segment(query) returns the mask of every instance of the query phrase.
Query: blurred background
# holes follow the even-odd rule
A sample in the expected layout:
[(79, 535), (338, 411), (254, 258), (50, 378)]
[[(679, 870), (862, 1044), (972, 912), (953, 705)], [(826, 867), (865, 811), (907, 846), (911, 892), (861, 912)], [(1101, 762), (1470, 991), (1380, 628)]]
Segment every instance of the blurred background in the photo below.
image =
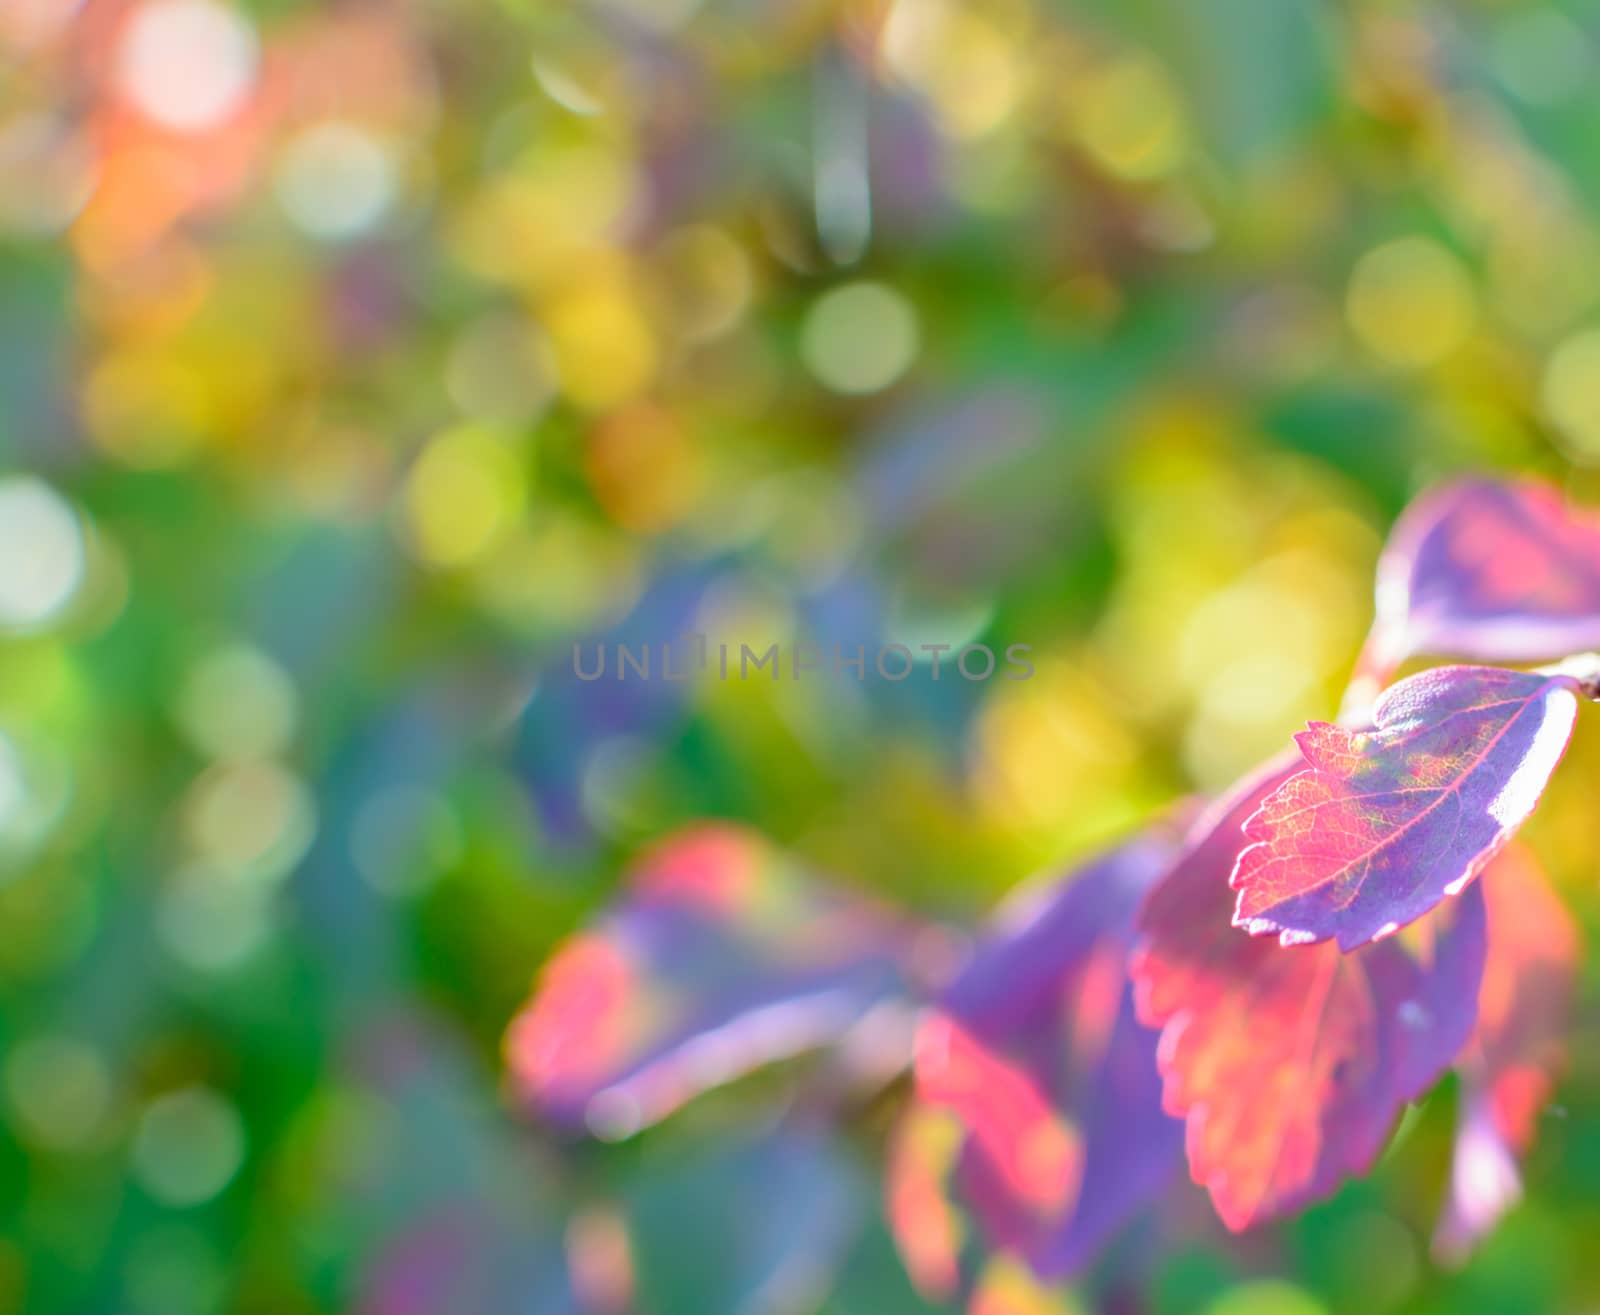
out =
[[(602, 907), (638, 847), (696, 817), (739, 819), (848, 886), (941, 918), (974, 921), (1023, 876), (1088, 854), (1184, 792), (1222, 788), (1311, 717), (1330, 717), (1370, 616), (1370, 574), (1387, 525), (1416, 489), (1452, 471), (1534, 470), (1600, 498), (1600, 3), (1215, 0), (0, 0), (0, 1312), (532, 1314), (617, 1302), (630, 1246), (639, 1308), (661, 1315), (921, 1312), (881, 1224), (872, 1119), (821, 1158), (751, 1140), (740, 1091), (618, 1147), (560, 1144), (508, 1096), (500, 1039), (552, 947)], [(1407, 1125), (1405, 1153), (1298, 1222), (1233, 1243), (1214, 1232), (1145, 1258), (1139, 1310), (1235, 1315), (1600, 1309), (1600, 1065), (1586, 1008), (1571, 1073), (1530, 1164), (1531, 1199), (1459, 1275), (1436, 1272), (1425, 1247), (1448, 1156), (1449, 1090)], [(578, 684), (573, 642), (659, 641), (693, 629), (738, 642), (1032, 644), (1034, 679)], [(1529, 832), (1586, 923), (1596, 905), (1592, 725)], [(777, 1270), (729, 1261), (728, 1216), (783, 1199)], [(1113, 1309), (1067, 1290), (1043, 1309)]]

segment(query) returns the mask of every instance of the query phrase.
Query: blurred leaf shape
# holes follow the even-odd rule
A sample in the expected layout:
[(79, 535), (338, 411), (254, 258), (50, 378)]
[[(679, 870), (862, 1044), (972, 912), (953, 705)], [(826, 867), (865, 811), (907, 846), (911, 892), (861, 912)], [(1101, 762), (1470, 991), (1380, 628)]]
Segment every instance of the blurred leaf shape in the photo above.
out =
[(535, 1315), (597, 1315), (574, 1288), (558, 1235), (511, 1227), (482, 1202), (469, 1199), (446, 1204), (401, 1224), (377, 1244), (352, 1307), (357, 1315), (432, 1315), (445, 1309), (456, 1315), (487, 1315), (513, 1308)]
[(1517, 1160), (1533, 1143), (1539, 1112), (1548, 1100), (1565, 1053), (1564, 1040), (1581, 946), (1577, 926), (1530, 850), (1513, 843), (1485, 870), (1482, 883), (1488, 914), (1488, 946), (1476, 1030), (1458, 1066), (1463, 1078), (1450, 1188), (1434, 1237), (1434, 1251), (1444, 1261), (1459, 1263), (1522, 1196)]
[(795, 1120), (760, 1130), (723, 1133), (716, 1148), (699, 1145), (672, 1165), (660, 1165), (632, 1191), (625, 1210), (638, 1278), (639, 1310), (656, 1315), (692, 1310), (698, 1315), (805, 1315), (819, 1307), (866, 1216), (867, 1182), (830, 1131)]
[(334, 1075), (289, 1131), (279, 1168), (293, 1195), (296, 1218), (349, 1260), (347, 1308), (357, 1315), (501, 1315), (511, 1309), (531, 1315), (611, 1315), (610, 1311), (586, 1299), (564, 1240), (556, 1177), (538, 1151), (511, 1154), (496, 1122), (497, 1099), (490, 1076), (457, 1034), (425, 1014), (399, 1007), (367, 1013), (338, 1051)]
[(1139, 1208), (1158, 1194), (1178, 1161), (1181, 1127), (1162, 1112), (1153, 1037), (1135, 1018), (1126, 968), (1138, 901), (1173, 855), (1172, 837), (1160, 826), (1111, 851), (1077, 874), (1027, 888), (1002, 907), (991, 932), (918, 1030), (914, 1098), (893, 1139), (887, 1178), (890, 1222), (915, 1283), (927, 1294), (947, 1298), (962, 1285), (966, 1220), (971, 1219), (975, 1255), (972, 1309), (977, 1310), (992, 1266), (1005, 1258), (1025, 1263), (1040, 1278), (1055, 1279), (1082, 1267)]
[(969, 1306), (970, 1315), (1075, 1315), (1081, 1308), (1076, 1301), (1057, 1286), (1043, 1284), (1018, 1262), (1002, 1257), (985, 1266)]
[(1131, 964), (1139, 1017), (1161, 1031), (1159, 1057), (1165, 1110), (1187, 1121), (1187, 1155), (1194, 1180), (1207, 1189), (1223, 1222), (1236, 1232), (1330, 1194), (1345, 1177), (1365, 1172), (1376, 1159), (1403, 1104), (1421, 1096), (1450, 1065), (1471, 1034), (1485, 953), (1485, 913), (1477, 885), (1412, 933), (1342, 955), (1334, 944), (1291, 947), (1243, 934), (1229, 924), (1229, 874), (1244, 840), (1242, 824), (1300, 765), (1286, 754), (1246, 778), (1196, 825), (1184, 854), (1151, 893), (1139, 916), (1140, 939)]
[(1295, 738), (1310, 769), (1292, 775), (1264, 799), (1243, 827), (1246, 844), (1230, 879), (1239, 896), (1233, 922), (1255, 934), (1277, 933), (1284, 946), (1335, 939), (1345, 951), (1392, 934), (1467, 886), (1530, 815), (1567, 746), (1577, 713), (1574, 679), (1483, 667), (1444, 667), (1423, 672), (1391, 687), (1376, 704), (1374, 729), (1358, 730), (1316, 721)]
[(1436, 653), (1481, 659), (1530, 661), (1567, 654), (1600, 644), (1600, 521), (1590, 509), (1574, 507), (1556, 486), (1532, 479), (1510, 482), (1466, 480), (1442, 485), (1414, 501), (1398, 521), (1378, 564), (1376, 619), (1366, 661), (1382, 674), (1415, 654)]
[(671, 1113), (697, 1094), (766, 1064), (844, 1041), (879, 1005), (891, 1006), (910, 992), (909, 964), (918, 944), (914, 927), (865, 900), (815, 884), (788, 858), (751, 831), (724, 824), (700, 824), (674, 835), (640, 857), (620, 904), (590, 929), (573, 936), (551, 957), (532, 999), (507, 1030), (507, 1063), (516, 1087), (546, 1118), (611, 1139), (627, 1136)]

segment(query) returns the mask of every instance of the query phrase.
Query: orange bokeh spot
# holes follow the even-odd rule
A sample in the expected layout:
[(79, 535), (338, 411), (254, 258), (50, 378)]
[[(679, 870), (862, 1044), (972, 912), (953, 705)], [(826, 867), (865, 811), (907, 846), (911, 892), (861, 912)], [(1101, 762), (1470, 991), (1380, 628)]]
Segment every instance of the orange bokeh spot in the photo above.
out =
[(731, 912), (747, 903), (761, 867), (761, 849), (758, 841), (745, 831), (733, 826), (708, 825), (670, 839), (644, 857), (635, 883), (642, 892), (719, 912)]
[(531, 1007), (514, 1021), (506, 1037), (507, 1061), (514, 1074), (535, 1093), (547, 1095), (564, 1087), (578, 1085), (609, 1067), (625, 1049), (629, 1000), (636, 990), (634, 969), (620, 948), (595, 933), (576, 936), (549, 961)]
[(961, 1127), (942, 1113), (925, 1107), (912, 1107), (898, 1125), (889, 1150), (886, 1195), (889, 1219), (914, 1284), (922, 1293), (936, 1299), (946, 1299), (954, 1292), (959, 1276), (959, 1224), (942, 1187), (959, 1151)]

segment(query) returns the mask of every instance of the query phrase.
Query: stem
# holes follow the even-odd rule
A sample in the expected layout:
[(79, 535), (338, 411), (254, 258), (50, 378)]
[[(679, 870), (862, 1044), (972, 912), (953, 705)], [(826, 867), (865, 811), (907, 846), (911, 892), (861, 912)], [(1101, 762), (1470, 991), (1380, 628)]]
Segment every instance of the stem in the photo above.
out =
[(1572, 678), (1577, 684), (1580, 694), (1592, 701), (1600, 701), (1600, 651), (1592, 651), (1568, 657), (1557, 663), (1535, 668), (1537, 674)]

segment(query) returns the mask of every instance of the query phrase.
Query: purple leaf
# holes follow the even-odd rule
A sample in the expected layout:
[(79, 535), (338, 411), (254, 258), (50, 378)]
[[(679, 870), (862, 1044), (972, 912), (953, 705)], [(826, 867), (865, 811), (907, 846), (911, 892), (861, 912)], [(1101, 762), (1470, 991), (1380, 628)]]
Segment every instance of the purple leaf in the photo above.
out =
[(1427, 671), (1396, 684), (1379, 699), (1371, 731), (1316, 722), (1295, 738), (1309, 767), (1285, 781), (1243, 826), (1247, 842), (1231, 875), (1238, 897), (1234, 921), (1254, 934), (1276, 933), (1285, 945), (1336, 939), (1345, 951), (1392, 933), (1466, 887), (1533, 811), (1570, 738), (1577, 707), (1575, 679), (1483, 667), (1446, 667)]
[(1541, 482), (1467, 480), (1438, 487), (1414, 502), (1398, 521), (1378, 566), (1377, 616), (1368, 659), (1381, 671), (1424, 651), (1483, 659), (1531, 661), (1600, 645), (1600, 522), (1588, 510), (1573, 507), (1556, 486)]
[(751, 832), (713, 823), (681, 833), (641, 858), (622, 904), (595, 927), (568, 940), (546, 965), (538, 991), (507, 1031), (506, 1052), (513, 1081), (546, 1117), (608, 1137), (622, 1137), (664, 1117), (700, 1092), (771, 1062), (846, 1040), (876, 1007), (900, 1000), (910, 991), (907, 966), (918, 943), (916, 929), (867, 901), (813, 884), (797, 866)]
[(1565, 1053), (1565, 1031), (1580, 948), (1578, 932), (1570, 914), (1527, 849), (1513, 843), (1487, 868), (1482, 879), (1488, 914), (1488, 954), (1479, 1000), (1477, 1031), (1458, 1065), (1462, 1076), (1461, 1104), (1449, 1194), (1433, 1241), (1436, 1254), (1445, 1261), (1460, 1262), (1522, 1194), (1517, 1161), (1535, 1139), (1538, 1117), (1549, 1096)]
[(985, 1249), (1023, 1259), (1040, 1277), (1055, 1278), (1081, 1267), (1138, 1208), (1157, 1194), (1177, 1161), (1180, 1127), (1162, 1113), (1153, 1038), (1134, 1018), (1126, 968), (1134, 912), (1143, 893), (1171, 856), (1171, 841), (1157, 832), (1128, 842), (1075, 877), (1031, 889), (1004, 907), (992, 932), (918, 1032), (915, 1100), (895, 1139), (889, 1186), (891, 1219), (913, 1277), (928, 1293), (949, 1294), (962, 1278), (955, 1240), (959, 1212), (970, 1213)]
[(1132, 965), (1140, 1018), (1161, 1030), (1159, 1054), (1167, 1112), (1186, 1119), (1191, 1176), (1208, 1191), (1223, 1222), (1236, 1231), (1328, 1195), (1346, 1177), (1370, 1168), (1403, 1104), (1426, 1091), (1454, 1059), (1471, 1032), (1484, 956), (1484, 915), (1477, 886), (1417, 932), (1342, 955), (1333, 944), (1290, 947), (1242, 934), (1231, 925), (1228, 877), (1243, 842), (1242, 822), (1294, 772), (1295, 763), (1285, 755), (1244, 781), (1199, 822), (1182, 857), (1151, 893), (1139, 918), (1141, 937)]

